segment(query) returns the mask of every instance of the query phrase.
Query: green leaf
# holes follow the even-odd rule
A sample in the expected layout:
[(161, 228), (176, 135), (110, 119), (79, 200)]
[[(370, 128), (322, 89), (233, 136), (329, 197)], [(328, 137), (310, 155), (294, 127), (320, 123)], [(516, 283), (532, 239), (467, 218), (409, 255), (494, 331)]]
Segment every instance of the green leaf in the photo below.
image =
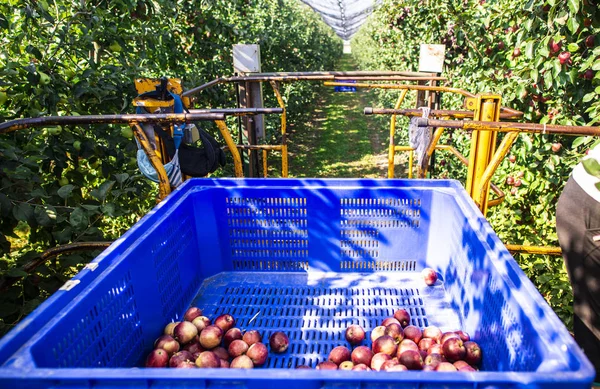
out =
[(8, 217), (12, 209), (12, 204), (8, 197), (3, 193), (0, 193), (0, 214), (4, 217)]
[(586, 103), (594, 99), (596, 95), (596, 93), (595, 92), (591, 92), (584, 95), (584, 96), (582, 100), (583, 103)]
[(26, 203), (22, 203), (13, 208), (13, 215), (17, 220), (22, 221), (29, 221), (34, 216), (33, 212), (33, 208), (28, 204)]
[(594, 62), (592, 66), (592, 70), (596, 71), (600, 70), (600, 60), (598, 60)]
[(556, 79), (560, 74), (562, 70), (562, 65), (561, 65), (559, 60), (557, 59), (552, 63), (553, 67), (552, 69), (553, 73), (553, 78)]
[(577, 15), (577, 14), (579, 11), (579, 0), (568, 0), (567, 3), (572, 16), (570, 17), (573, 18)]
[(83, 209), (78, 207), (71, 214), (69, 220), (69, 222), (73, 227), (77, 229), (81, 229), (85, 228), (89, 224), (89, 220), (87, 215), (86, 214)]
[(118, 183), (121, 184), (129, 178), (129, 174), (125, 173), (119, 173), (121, 174), (116, 174), (115, 177)]
[(28, 276), (28, 273), (21, 269), (17, 268), (11, 268), (7, 273), (8, 276), (11, 277), (24, 277)]
[(525, 54), (528, 58), (532, 59), (534, 55), (534, 42), (532, 41), (528, 41), (525, 46)]
[(96, 211), (101, 207), (98, 205), (82, 204), (81, 207), (89, 211)]
[(23, 305), (22, 310), (23, 315), (27, 315), (37, 308), (41, 303), (41, 301), (37, 299), (33, 299), (28, 301)]
[(69, 197), (74, 188), (74, 185), (68, 184), (69, 185), (65, 185), (58, 189), (57, 193), (61, 198), (65, 199)]
[(587, 158), (582, 161), (582, 164), (587, 173), (595, 177), (600, 178), (600, 163), (596, 160), (592, 158)]
[(36, 207), (35, 212), (34, 210), (35, 218), (36, 222), (40, 225), (44, 227), (50, 226), (51, 225), (53, 221), (52, 220), (49, 216), (46, 210), (42, 207)]
[(116, 205), (113, 203), (108, 203), (102, 206), (102, 212), (107, 215), (111, 217), (113, 217), (117, 215), (115, 213), (116, 209)]
[(584, 143), (586, 137), (580, 136), (582, 137), (577, 137), (572, 143), (572, 148), (574, 149), (578, 147), (579, 146)]
[(91, 195), (100, 201), (104, 201), (108, 193), (111, 189), (115, 183), (115, 181), (105, 181), (105, 182), (101, 184), (99, 188), (95, 189), (90, 192)]
[(595, 184), (595, 186), (599, 191), (600, 189), (600, 182), (599, 182)]
[(60, 243), (62, 244), (66, 243), (70, 241), (73, 234), (73, 232), (72, 228), (67, 226), (61, 231), (56, 231), (52, 232), (53, 237)]
[(576, 34), (579, 28), (580, 24), (576, 17), (569, 17), (568, 21), (567, 22), (567, 26), (569, 30), (572, 34)]
[(535, 68), (530, 71), (530, 78), (536, 83), (538, 82), (539, 78), (539, 72), (537, 68)]
[(578, 51), (580, 46), (575, 43), (569, 43), (567, 47), (569, 51), (573, 53)]

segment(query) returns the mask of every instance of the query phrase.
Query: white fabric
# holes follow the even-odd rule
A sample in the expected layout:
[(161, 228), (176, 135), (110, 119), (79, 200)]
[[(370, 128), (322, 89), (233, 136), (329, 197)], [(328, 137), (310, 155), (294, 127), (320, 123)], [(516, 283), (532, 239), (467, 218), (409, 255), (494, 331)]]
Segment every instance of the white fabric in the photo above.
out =
[[(600, 181), (599, 179), (587, 173), (580, 162), (574, 169), (572, 174), (573, 178), (584, 191), (593, 198), (600, 203), (600, 190), (594, 185)], [(590, 150), (588, 154), (584, 159), (593, 158), (600, 162), (600, 144), (594, 148)]]
[[(424, 169), (427, 150), (432, 140), (432, 127), (420, 127), (417, 125), (418, 117), (412, 117), (409, 124), (409, 145), (414, 149), (418, 165), (422, 169)], [(430, 108), (426, 107), (419, 107), (423, 112), (422, 118), (429, 118)]]
[(320, 14), (325, 23), (329, 25), (343, 40), (349, 40), (355, 34), (366, 19), (372, 12), (374, 8), (378, 6), (381, 0), (301, 0), (314, 10)]

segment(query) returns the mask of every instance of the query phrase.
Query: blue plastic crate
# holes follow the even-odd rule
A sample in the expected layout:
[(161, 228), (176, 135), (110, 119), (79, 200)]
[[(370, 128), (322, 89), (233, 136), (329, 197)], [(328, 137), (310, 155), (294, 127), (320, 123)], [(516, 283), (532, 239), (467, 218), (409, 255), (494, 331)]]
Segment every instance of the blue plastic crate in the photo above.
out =
[[(454, 181), (396, 180), (193, 179), (174, 192), (70, 282), (70, 289), (57, 292), (0, 341), (0, 387), (36, 388), (40, 387), (147, 388), (186, 387), (385, 388), (589, 388), (595, 371), (562, 324), (506, 250), (459, 183)], [(461, 329), (468, 331), (484, 350), (483, 371), (474, 373), (408, 372), (397, 373), (299, 370), (288, 369), (304, 363), (313, 366), (324, 360), (333, 347), (346, 344), (343, 331), (351, 323), (361, 324), (368, 332), (400, 306), (410, 310), (414, 326), (436, 325), (446, 330)], [(179, 318), (190, 304), (202, 307), (210, 318), (227, 311), (235, 316), (241, 329), (257, 328), (265, 338), (278, 329), (288, 333), (292, 344), (286, 354), (271, 354), (267, 366), (249, 371), (226, 369), (139, 369), (167, 321)], [(419, 276), (424, 267), (434, 267), (442, 276), (434, 287), (426, 287)]]
[[(335, 92), (356, 93), (357, 89), (356, 87), (350, 86), (335, 86), (334, 88), (334, 92)], [(356, 83), (356, 81), (354, 80), (345, 80), (344, 83)]]

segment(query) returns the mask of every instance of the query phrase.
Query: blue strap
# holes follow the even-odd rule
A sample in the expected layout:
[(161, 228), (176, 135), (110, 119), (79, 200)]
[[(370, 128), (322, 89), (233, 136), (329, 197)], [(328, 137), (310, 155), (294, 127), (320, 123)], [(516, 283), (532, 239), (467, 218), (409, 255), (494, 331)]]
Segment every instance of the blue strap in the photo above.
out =
[[(185, 123), (180, 125), (175, 124), (174, 127), (173, 134), (174, 144), (176, 149), (179, 149), (181, 143), (184, 135)], [(184, 113), (183, 106), (181, 99), (179, 96), (173, 93), (169, 92), (172, 97), (173, 97), (174, 101), (174, 113)]]

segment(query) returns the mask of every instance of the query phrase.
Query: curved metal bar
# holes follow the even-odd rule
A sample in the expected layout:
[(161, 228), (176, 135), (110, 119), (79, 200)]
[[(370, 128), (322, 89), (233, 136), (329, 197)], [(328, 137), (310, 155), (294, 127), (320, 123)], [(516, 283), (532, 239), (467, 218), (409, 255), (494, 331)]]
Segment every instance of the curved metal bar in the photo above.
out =
[(228, 148), (232, 155), (234, 160), (234, 170), (236, 177), (240, 178), (244, 176), (241, 158), (238, 150), (235, 143), (232, 138), (226, 124), (224, 120), (217, 120), (215, 122), (228, 147)]
[(171, 192), (171, 186), (165, 169), (161, 159), (157, 156), (148, 139), (145, 133), (139, 124), (135, 123), (132, 127), (136, 138), (150, 161), (157, 174), (159, 182), (159, 199), (162, 200)]
[[(68, 254), (81, 251), (89, 250), (104, 249), (110, 246), (114, 242), (103, 242), (93, 241), (91, 242), (77, 242), (63, 245), (51, 248), (45, 251), (37, 258), (25, 264), (22, 269), (27, 273), (31, 273), (38, 267), (45, 263), (50, 259), (63, 254)], [(15, 283), (20, 277), (7, 277), (0, 280), (0, 291), (4, 291)]]
[(139, 123), (167, 123), (197, 121), (207, 121), (224, 120), (226, 116), (222, 113), (172, 114), (129, 114), (107, 115), (60, 116), (54, 116), (20, 119), (0, 123), (0, 134), (6, 133), (31, 127), (36, 127), (54, 125), (76, 125), (89, 124), (120, 123), (124, 124)]
[(446, 81), (447, 77), (439, 77), (432, 73), (392, 71), (352, 71), (348, 72), (291, 72), (269, 73), (258, 73), (246, 76), (222, 77), (196, 87), (182, 93), (181, 97), (188, 97), (197, 94), (203, 90), (219, 84), (227, 83), (280, 81), (284, 82), (303, 81), (328, 81), (357, 79), (362, 80), (393, 81), (410, 81), (425, 80)]
[(193, 114), (217, 113), (221, 113), (227, 116), (245, 116), (249, 115), (270, 114), (283, 114), (284, 110), (281, 108), (226, 108), (224, 109), (190, 109), (189, 112)]
[(581, 136), (600, 136), (600, 126), (596, 127), (588, 126), (575, 126), (549, 125), (529, 123), (516, 123), (475, 121), (455, 120), (439, 120), (422, 118), (417, 121), (418, 127), (426, 127), (430, 126), (435, 127), (442, 127), (457, 129), (464, 129), (478, 131), (488, 131), (509, 132), (516, 131), (532, 133), (551, 134), (561, 134)]
[[(423, 113), (421, 109), (394, 109), (380, 108), (364, 107), (364, 115), (401, 115), (411, 117), (421, 117)], [(473, 118), (475, 112), (466, 110), (431, 110), (429, 115), (436, 117), (468, 118)], [(515, 119), (520, 118), (523, 114), (514, 114), (508, 112), (499, 114), (501, 119)]]

